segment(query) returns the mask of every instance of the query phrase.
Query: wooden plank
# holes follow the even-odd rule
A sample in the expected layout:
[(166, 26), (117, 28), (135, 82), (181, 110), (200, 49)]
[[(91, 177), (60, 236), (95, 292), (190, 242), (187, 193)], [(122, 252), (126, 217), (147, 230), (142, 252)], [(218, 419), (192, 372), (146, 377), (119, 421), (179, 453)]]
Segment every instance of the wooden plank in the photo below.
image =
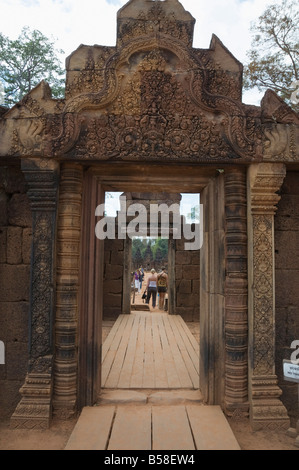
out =
[(111, 436), (109, 441), (108, 450), (151, 450), (151, 407), (139, 405), (134, 407), (128, 406), (118, 407), (112, 429)]
[(133, 366), (132, 371), (130, 388), (142, 388), (143, 376), (144, 352), (145, 325), (145, 316), (140, 314), (140, 317), (137, 336), (135, 357)]
[(199, 374), (199, 346), (197, 344), (195, 339), (182, 318), (179, 316), (175, 316), (174, 320), (174, 324), (176, 328), (179, 335), (183, 341), (186, 350), (187, 350), (196, 370)]
[(152, 427), (153, 439), (152, 450), (194, 450), (195, 448), (193, 439), (185, 407), (186, 406), (152, 406)]
[(168, 388), (167, 374), (163, 357), (163, 352), (161, 344), (160, 335), (157, 320), (157, 316), (153, 314), (152, 318), (153, 340), (154, 363), (155, 373), (155, 388)]
[(165, 331), (165, 326), (163, 322), (163, 315), (159, 315), (157, 318), (163, 355), (163, 358), (167, 375), (168, 385), (169, 388), (181, 388), (180, 380), (175, 366), (174, 360), (170, 346)]
[(199, 355), (196, 354), (195, 351), (188, 346), (188, 340), (184, 332), (174, 319), (171, 324), (175, 338), (175, 341), (180, 351), (181, 356), (184, 363), (184, 366), (189, 376), (192, 383), (191, 385), (195, 388), (199, 388)]
[(189, 388), (193, 386), (193, 383), (189, 375), (185, 362), (182, 357), (181, 351), (177, 344), (177, 339), (174, 334), (173, 327), (174, 322), (172, 318), (168, 316), (164, 316), (163, 320), (165, 327), (165, 331), (168, 338), (170, 347), (172, 351), (172, 354), (174, 359), (175, 365), (180, 381), (181, 387), (185, 388)]
[(109, 348), (107, 353), (105, 359), (102, 364), (102, 386), (106, 388), (106, 382), (109, 374), (113, 365), (118, 348), (122, 338), (123, 330), (128, 320), (129, 315), (121, 315), (120, 321), (117, 324), (118, 328), (117, 331), (109, 345)]
[(145, 342), (144, 359), (143, 382), (143, 388), (155, 388), (155, 371), (154, 366), (153, 347), (152, 324), (152, 316), (148, 315), (146, 318), (145, 329)]
[(206, 405), (196, 406), (188, 405), (186, 408), (188, 415), (197, 450), (240, 450), (240, 447), (220, 407), (218, 406), (204, 406)]
[(102, 362), (103, 362), (109, 349), (122, 322), (126, 321), (126, 315), (119, 315), (119, 316), (116, 320), (109, 333), (103, 344), (102, 351)]
[(123, 365), (120, 375), (118, 386), (118, 388), (130, 388), (131, 378), (133, 366), (135, 358), (136, 351), (137, 337), (139, 325), (140, 317), (139, 315), (132, 315), (133, 319), (133, 323), (130, 336), (129, 338), (126, 356)]
[(199, 353), (199, 344), (195, 338), (187, 325), (183, 319), (180, 315), (177, 315), (173, 316), (180, 325), (185, 332), (193, 349), (197, 352)]
[(106, 406), (104, 407), (84, 407), (79, 418), (67, 443), (65, 450), (106, 450), (108, 442), (115, 410), (115, 406)]
[(109, 374), (106, 381), (105, 386), (107, 388), (116, 388), (118, 385), (119, 379), (127, 349), (128, 344), (128, 340), (131, 332), (131, 328), (133, 321), (133, 316), (129, 315), (125, 326), (123, 329), (121, 336), (121, 340), (118, 346), (115, 356), (114, 361)]

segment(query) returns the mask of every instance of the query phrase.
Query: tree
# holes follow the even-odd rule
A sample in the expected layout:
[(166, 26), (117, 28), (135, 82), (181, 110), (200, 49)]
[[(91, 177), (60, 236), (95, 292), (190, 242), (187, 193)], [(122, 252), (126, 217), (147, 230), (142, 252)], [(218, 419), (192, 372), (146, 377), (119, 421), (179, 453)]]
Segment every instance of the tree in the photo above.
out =
[(299, 85), (295, 83), (299, 80), (299, 31), (298, 27), (299, 21), (299, 14), (298, 3), (294, 0), (283, 0), (280, 5), (271, 4), (252, 26), (251, 30), (254, 35), (252, 40), (251, 49), (248, 53), (249, 63), (245, 66), (244, 73), (244, 87), (248, 89), (256, 87), (261, 91), (268, 89), (272, 89), (283, 99), (298, 112), (299, 108), (295, 90)]
[(21, 100), (23, 96), (29, 92), (43, 79), (47, 81), (52, 89), (52, 94), (54, 98), (59, 98), (63, 97), (63, 92), (64, 78), (61, 78), (64, 72), (57, 54), (64, 51), (55, 49), (54, 41), (49, 39), (37, 30), (31, 31), (28, 27), (24, 27), (16, 40), (12, 40), (0, 33), (0, 79), (4, 85), (5, 105), (9, 106)]

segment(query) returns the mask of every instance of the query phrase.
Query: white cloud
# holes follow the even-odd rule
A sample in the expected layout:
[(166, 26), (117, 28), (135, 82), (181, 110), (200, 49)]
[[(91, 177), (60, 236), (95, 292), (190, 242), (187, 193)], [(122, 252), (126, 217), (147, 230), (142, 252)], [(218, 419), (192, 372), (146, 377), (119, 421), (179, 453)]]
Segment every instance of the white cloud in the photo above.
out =
[[(128, 0), (69, 0), (0, 0), (0, 31), (12, 38), (16, 38), (20, 32), (23, 26), (27, 25), (31, 28), (38, 29), (48, 37), (52, 36), (57, 38), (57, 48), (65, 50), (65, 58), (81, 44), (91, 45), (96, 44), (114, 46), (116, 41), (116, 13)], [(282, 0), (181, 0), (182, 5), (191, 13), (196, 21), (193, 47), (208, 48), (214, 32), (237, 59), (244, 63), (246, 59), (246, 52), (249, 48), (251, 42), (249, 29), (251, 21), (255, 20), (264, 10), (269, 3), (281, 3)]]

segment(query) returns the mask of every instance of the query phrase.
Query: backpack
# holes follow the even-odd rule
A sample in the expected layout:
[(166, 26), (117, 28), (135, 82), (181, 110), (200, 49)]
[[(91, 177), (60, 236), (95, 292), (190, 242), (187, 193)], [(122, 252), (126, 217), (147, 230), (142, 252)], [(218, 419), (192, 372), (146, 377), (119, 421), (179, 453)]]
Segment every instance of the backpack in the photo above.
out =
[(162, 273), (158, 278), (158, 282), (157, 283), (158, 287), (166, 287), (167, 283), (166, 279), (166, 275), (165, 277)]

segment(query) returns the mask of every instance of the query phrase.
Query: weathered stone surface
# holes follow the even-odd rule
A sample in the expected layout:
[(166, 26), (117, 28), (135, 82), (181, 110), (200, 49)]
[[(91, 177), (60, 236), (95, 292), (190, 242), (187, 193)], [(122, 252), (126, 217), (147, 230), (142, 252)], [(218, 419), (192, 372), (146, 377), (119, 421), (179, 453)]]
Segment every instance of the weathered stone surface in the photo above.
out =
[(105, 246), (105, 250), (118, 251), (122, 251), (124, 247), (124, 241), (121, 239), (117, 239), (117, 238), (115, 239), (105, 239), (104, 246)]
[(26, 375), (28, 359), (29, 359), (28, 350), (28, 343), (24, 343), (16, 341), (11, 342), (7, 342), (6, 347), (6, 376), (7, 380), (15, 381), (16, 380), (24, 380)]
[(8, 219), (8, 197), (4, 190), (2, 189), (0, 189), (0, 226), (4, 226), (7, 225)]
[(29, 302), (4, 302), (0, 301), (0, 325), (1, 339), (10, 342), (28, 342), (29, 326), (28, 328), (29, 306)]
[(128, 404), (132, 403), (141, 404), (147, 404), (147, 395), (144, 393), (132, 390), (133, 391), (127, 390), (111, 390), (107, 391), (103, 390), (99, 397), (99, 404)]
[(2, 380), (0, 378), (0, 418), (5, 419), (9, 418), (13, 412), (20, 398), (19, 390), (23, 384), (23, 380), (12, 380), (14, 381)]
[(199, 317), (199, 309), (197, 312), (192, 305), (192, 307), (177, 306), (175, 310), (175, 313), (178, 315), (183, 316), (181, 317), (185, 320), (183, 321), (198, 321)]
[(196, 265), (191, 265), (187, 266), (183, 266), (183, 278), (186, 279), (199, 279), (200, 275), (200, 267)]
[(29, 266), (21, 265), (14, 265), (2, 264), (0, 267), (0, 277), (1, 281), (0, 286), (0, 299), (4, 302), (9, 302), (28, 301), (29, 297), (30, 274), (30, 270)]
[(31, 260), (31, 254), (32, 234), (32, 228), (24, 228), (23, 230), (22, 243), (22, 260), (24, 264), (30, 264)]
[(200, 281), (198, 280), (192, 280), (192, 293), (197, 294), (199, 294), (200, 290)]
[(105, 270), (105, 279), (114, 280), (121, 279), (123, 274), (123, 266), (121, 265), (106, 265)]
[(11, 226), (7, 228), (7, 263), (10, 264), (16, 264), (14, 265), (22, 264), (22, 227), (17, 227)]
[(105, 306), (108, 307), (116, 307), (120, 308), (121, 307), (121, 303), (122, 297), (120, 294), (114, 294), (110, 293), (105, 295)]
[(120, 279), (118, 280), (109, 280), (105, 281), (104, 286), (104, 292), (105, 294), (109, 293), (114, 294), (121, 294), (122, 292), (122, 280)]
[(191, 263), (191, 253), (188, 251), (177, 251), (176, 254), (176, 263), (180, 265), (190, 265)]
[(32, 220), (31, 215), (31, 211), (28, 196), (25, 194), (14, 194), (11, 198), (9, 202), (8, 209), (8, 220), (10, 225), (14, 225), (22, 227), (31, 227)]
[(182, 266), (180, 265), (178, 266), (177, 264), (175, 267), (175, 272), (176, 280), (178, 280), (182, 279), (183, 272), (182, 270)]
[(286, 300), (285, 296), (287, 292), (288, 301), (294, 305), (299, 305), (299, 298), (298, 281), (296, 276), (293, 271), (290, 271), (286, 269), (281, 269), (276, 272), (276, 282), (279, 287), (279, 291), (284, 292), (284, 295), (276, 295), (276, 308), (284, 307), (286, 304)]
[(166, 391), (152, 392), (148, 397), (148, 402), (152, 404), (163, 405), (187, 404), (196, 403), (200, 403), (204, 400), (200, 391), (201, 390), (187, 390), (189, 391), (181, 390), (173, 390), (171, 391)]
[(122, 265), (124, 261), (124, 251), (119, 251), (113, 250), (111, 253), (111, 264), (116, 265)]
[(181, 293), (186, 294), (191, 294), (192, 292), (192, 281), (190, 280), (182, 279), (179, 284), (178, 287), (178, 291), (181, 295)]
[(7, 249), (6, 251), (7, 243), (7, 229), (6, 227), (2, 228), (1, 226), (0, 231), (0, 263), (6, 263), (7, 259)]
[(0, 187), (4, 188), (6, 193), (10, 195), (16, 193), (26, 193), (26, 185), (24, 176), (21, 171), (20, 167), (14, 166), (6, 166), (1, 168), (0, 169)]

